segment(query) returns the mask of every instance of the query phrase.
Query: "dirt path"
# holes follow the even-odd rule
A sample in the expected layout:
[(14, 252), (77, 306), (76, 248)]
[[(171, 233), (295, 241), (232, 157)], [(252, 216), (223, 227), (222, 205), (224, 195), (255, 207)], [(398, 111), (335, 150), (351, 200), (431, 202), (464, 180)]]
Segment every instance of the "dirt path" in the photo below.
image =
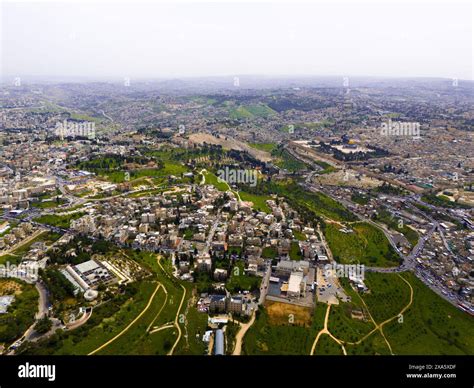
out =
[(152, 330), (151, 332), (150, 330), (150, 334), (152, 334), (163, 330), (165, 329), (172, 328), (175, 326), (172, 324), (167, 324), (166, 326), (166, 324), (162, 326)]
[(243, 340), (244, 337), (247, 331), (248, 331), (255, 321), (256, 317), (256, 315), (255, 311), (254, 311), (250, 320), (250, 321), (244, 324), (239, 322), (239, 324), (241, 327), (235, 338), (236, 340), (234, 350), (232, 354), (233, 355), (241, 355)]
[(348, 355), (345, 348), (343, 342), (338, 339), (332, 335), (328, 329), (329, 313), (330, 315), (331, 304), (328, 304), (328, 306), (326, 312), (324, 323), (324, 327), (318, 333), (313, 343), (311, 350), (310, 355), (314, 355), (316, 347), (317, 344), (321, 335), (325, 334), (327, 335), (337, 343), (340, 345), (344, 355)]
[(163, 304), (159, 311), (153, 319), (151, 323), (149, 325), (146, 330), (146, 332), (149, 332), (151, 328), (154, 323), (158, 318), (160, 315), (162, 311), (166, 305), (168, 297), (168, 291), (167, 293), (166, 287), (162, 286), (165, 293), (165, 299)]
[[(374, 325), (374, 328), (372, 332), (378, 329), (378, 326), (372, 315), (369, 310), (368, 307), (363, 299), (360, 295), (361, 294), (356, 294), (358, 295), (368, 314), (370, 319)], [(391, 354), (393, 355), (392, 349), (390, 344), (383, 332), (382, 328), (380, 328), (377, 330), (379, 330), (387, 345), (389, 349)]]
[(145, 313), (150, 307), (156, 294), (162, 285), (161, 283), (158, 283), (147, 304), (145, 307), (137, 317), (125, 328), (118, 334), (114, 337), (93, 351), (88, 354), (88, 355), (92, 355), (98, 352), (106, 347), (119, 338), (129, 330)]
[(179, 323), (179, 317), (181, 309), (185, 299), (186, 293), (186, 289), (182, 284), (181, 286), (184, 292), (175, 318), (174, 325), (177, 328), (178, 332), (178, 337), (175, 342), (172, 348), (168, 354), (168, 355), (172, 355), (176, 347), (180, 340), (182, 335), (182, 331), (180, 326)]
[(410, 300), (408, 304), (396, 315), (392, 317), (387, 319), (379, 324), (376, 324), (369, 311), (365, 302), (361, 297), (361, 299), (364, 305), (368, 312), (371, 319), (375, 325), (375, 328), (358, 341), (356, 342), (346, 342), (346, 344), (353, 345), (357, 345), (361, 343), (373, 334), (374, 332), (379, 331), (386, 342), (391, 354), (393, 355), (392, 347), (386, 338), (383, 332), (383, 326), (397, 318), (401, 316), (404, 312), (410, 308), (413, 302), (413, 289), (410, 283), (399, 274), (396, 274), (410, 287)]
[[(168, 355), (172, 355), (174, 351), (182, 336), (182, 332), (181, 328), (179, 324), (179, 320), (180, 312), (184, 302), (186, 295), (187, 292), (185, 287), (181, 284), (180, 285), (183, 290), (183, 295), (180, 302), (173, 325), (177, 328), (178, 332), (178, 336), (170, 351), (169, 350)], [(170, 278), (170, 276), (164, 269), (160, 260), (161, 258), (158, 254), (157, 258), (157, 262), (159, 266), (165, 275), (166, 276)]]

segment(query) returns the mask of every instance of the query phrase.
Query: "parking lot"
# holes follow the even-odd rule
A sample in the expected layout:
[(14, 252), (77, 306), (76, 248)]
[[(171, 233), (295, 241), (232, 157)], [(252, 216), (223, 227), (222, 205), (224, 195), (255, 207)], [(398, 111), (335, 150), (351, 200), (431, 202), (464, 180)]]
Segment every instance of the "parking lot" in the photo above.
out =
[(339, 304), (339, 300), (345, 302), (351, 300), (345, 293), (338, 281), (335, 272), (331, 269), (327, 271), (323, 269), (318, 267), (316, 279), (317, 279), (317, 298), (318, 302), (329, 304)]

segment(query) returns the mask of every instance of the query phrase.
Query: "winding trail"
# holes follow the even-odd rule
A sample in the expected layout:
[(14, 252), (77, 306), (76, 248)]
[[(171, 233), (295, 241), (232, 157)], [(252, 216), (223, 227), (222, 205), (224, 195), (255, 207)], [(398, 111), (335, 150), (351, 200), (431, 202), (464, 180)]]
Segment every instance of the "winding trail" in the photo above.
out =
[(98, 352), (106, 347), (119, 338), (129, 330), (145, 313), (150, 307), (156, 294), (162, 285), (161, 283), (158, 283), (147, 304), (145, 307), (137, 317), (118, 334), (108, 341), (93, 351), (88, 354), (88, 355), (92, 355)]
[(330, 308), (329, 304), (326, 313), (324, 327), (317, 335), (312, 347), (310, 355), (313, 355), (319, 338), (323, 333), (328, 335), (339, 344), (340, 344), (343, 350), (344, 355), (346, 355), (346, 351), (343, 345), (359, 345), (374, 333), (378, 330), (385, 341), (391, 355), (394, 355), (391, 344), (386, 337), (383, 331), (383, 326), (397, 318), (401, 316), (404, 312), (410, 308), (413, 302), (413, 289), (409, 281), (408, 281), (399, 274), (396, 274), (410, 287), (410, 299), (408, 304), (397, 314), (387, 319), (379, 324), (376, 323), (369, 310), (368, 307), (362, 297), (359, 294), (359, 297), (369, 315), (370, 318), (375, 327), (367, 334), (359, 340), (355, 342), (347, 342), (339, 339), (335, 337), (331, 334), (327, 328), (328, 321)]
[(165, 329), (172, 328), (175, 326), (172, 324), (167, 324), (152, 330), (151, 332), (150, 330), (150, 334), (152, 334), (163, 330)]
[(172, 355), (176, 347), (180, 340), (182, 335), (182, 331), (178, 321), (179, 319), (180, 312), (185, 299), (186, 293), (186, 289), (181, 283), (181, 286), (184, 292), (178, 309), (176, 315), (174, 323), (174, 325), (178, 330), (178, 337), (175, 342), (172, 348), (168, 354), (168, 355)]
[[(177, 328), (178, 332), (178, 336), (170, 351), (169, 350), (168, 355), (172, 355), (174, 351), (182, 336), (182, 332), (181, 328), (179, 324), (179, 318), (180, 312), (184, 302), (186, 295), (187, 292), (185, 287), (181, 284), (180, 285), (183, 290), (183, 294), (176, 315), (173, 325), (173, 326)], [(158, 254), (157, 258), (157, 262), (159, 266), (165, 275), (170, 279), (170, 275), (164, 270), (160, 260), (161, 258)]]
[(375, 330), (379, 330), (386, 343), (389, 349), (392, 356), (393, 354), (392, 348), (384, 333), (382, 327), (379, 327), (374, 319), (367, 306), (366, 303), (360, 295), (358, 292), (358, 296), (365, 308), (368, 314), (370, 319), (374, 325), (373, 333)]
[[(397, 318), (410, 308), (413, 302), (413, 289), (410, 283), (399, 274), (396, 274), (409, 286), (410, 290), (410, 300), (408, 304), (397, 314), (392, 317), (387, 319), (379, 324), (376, 324), (375, 328), (368, 333), (363, 338), (356, 342), (345, 342), (348, 344), (353, 345), (357, 345), (364, 341), (366, 339), (371, 335), (378, 330), (381, 331), (383, 327), (383, 326)], [(367, 308), (365, 302), (363, 302), (365, 307)], [(385, 338), (384, 334), (381, 332), (382, 336)], [(389, 344), (389, 348), (391, 351), (391, 347)], [(372, 316), (371, 319), (373, 320)], [(368, 308), (367, 311), (369, 311)]]
[(168, 293), (165, 286), (164, 288), (164, 285), (162, 286), (165, 293), (165, 298), (164, 302), (162, 306), (149, 325), (146, 330), (146, 332), (149, 332), (151, 327), (158, 318), (166, 305), (168, 297)]
[(326, 312), (324, 323), (324, 327), (318, 333), (313, 343), (311, 350), (310, 355), (314, 355), (316, 347), (317, 344), (321, 335), (325, 334), (327, 335), (337, 343), (340, 345), (344, 355), (347, 355), (346, 348), (345, 350), (344, 343), (332, 335), (328, 329), (329, 313), (330, 315), (331, 304), (328, 304), (328, 306)]

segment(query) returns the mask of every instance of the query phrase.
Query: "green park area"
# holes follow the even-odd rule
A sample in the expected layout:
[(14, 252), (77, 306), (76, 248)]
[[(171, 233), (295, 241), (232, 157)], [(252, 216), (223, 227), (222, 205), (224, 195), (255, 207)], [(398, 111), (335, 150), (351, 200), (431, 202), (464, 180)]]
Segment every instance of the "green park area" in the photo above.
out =
[(274, 159), (274, 164), (277, 166), (290, 172), (295, 172), (308, 169), (308, 166), (291, 155), (289, 152), (282, 148), (278, 148), (273, 150), (271, 154)]
[(324, 234), (330, 248), (336, 261), (342, 264), (362, 264), (373, 267), (385, 267), (398, 266), (400, 263), (399, 257), (382, 231), (373, 225), (365, 223), (356, 223), (344, 228), (340, 225), (329, 223), (324, 226)]
[(214, 173), (207, 171), (203, 173), (205, 177), (205, 184), (213, 185), (217, 190), (224, 192), (229, 190), (229, 185), (225, 182), (220, 180)]
[(248, 201), (253, 203), (253, 207), (255, 210), (267, 213), (271, 213), (271, 208), (267, 205), (266, 201), (271, 199), (271, 197), (266, 195), (264, 195), (252, 194), (244, 191), (240, 191), (239, 194), (242, 201)]
[(163, 258), (159, 263), (155, 254), (129, 251), (129, 256), (154, 274), (150, 278), (129, 284), (123, 288), (123, 291), (95, 308), (90, 318), (85, 324), (74, 330), (66, 332), (59, 332), (47, 339), (25, 347), (22, 354), (52, 354), (61, 355), (72, 354), (125, 355), (129, 354), (138, 355), (194, 354), (203, 354), (205, 345), (200, 338), (207, 326), (207, 315), (199, 314), (189, 301), (192, 296), (192, 284), (178, 281), (171, 275), (171, 262)]
[[(331, 335), (322, 332), (316, 344), (317, 335), (323, 327), (324, 318), (328, 308), (326, 304), (317, 304), (308, 318), (308, 312), (299, 313), (296, 306), (280, 303), (278, 309), (267, 303), (258, 310), (255, 322), (244, 338), (244, 353), (248, 355), (309, 355), (314, 345), (314, 355), (343, 355), (342, 346), (348, 355), (474, 355), (474, 333), (471, 329), (474, 322), (474, 318), (468, 314), (461, 311), (443, 299), (428, 288), (410, 272), (398, 273), (366, 273), (365, 280), (369, 292), (359, 293), (352, 288), (346, 278), (340, 279), (345, 292), (352, 299), (348, 302), (330, 306), (328, 321), (328, 330)], [(289, 310), (296, 320), (289, 322), (287, 317)]]
[(61, 228), (70, 228), (70, 222), (79, 218), (87, 214), (83, 212), (76, 212), (78, 213), (73, 213), (65, 215), (61, 215), (49, 214), (43, 215), (34, 219), (34, 221), (43, 224), (45, 224)]
[(356, 221), (357, 217), (351, 212), (338, 202), (321, 192), (315, 192), (307, 191), (291, 178), (287, 180), (278, 182), (261, 182), (254, 188), (249, 187), (247, 191), (260, 195), (268, 195), (275, 194), (278, 196), (284, 197), (293, 208), (298, 211), (303, 219), (314, 220), (319, 217), (326, 218), (338, 221)]
[(303, 257), (303, 255), (300, 249), (299, 243), (296, 241), (292, 241), (290, 247), (289, 256), (291, 260), (301, 260)]
[(474, 332), (472, 328), (474, 324), (474, 317), (458, 309), (436, 294), (411, 273), (407, 272), (401, 275), (413, 286), (413, 302), (409, 309), (403, 314), (403, 320), (393, 320), (385, 326), (384, 331), (391, 344), (395, 354), (414, 354), (421, 355), (425, 354), (444, 355), (474, 355)]
[(178, 177), (183, 173), (188, 171), (181, 161), (177, 160), (176, 151), (165, 151), (160, 151), (148, 152), (145, 156), (137, 157), (125, 157), (118, 155), (112, 155), (102, 156), (78, 163), (76, 166), (77, 169), (93, 172), (99, 176), (104, 178), (113, 183), (121, 183), (128, 181), (132, 182), (145, 178), (153, 178), (155, 179), (166, 178), (171, 175)]
[(0, 344), (8, 345), (21, 337), (25, 332), (35, 321), (35, 315), (38, 309), (38, 292), (35, 286), (16, 279), (5, 278), (0, 280), (0, 296), (13, 296), (14, 298), (12, 302), (7, 308), (5, 313), (0, 314)]
[(260, 117), (265, 118), (275, 115), (276, 113), (275, 111), (265, 104), (261, 103), (261, 104), (240, 105), (236, 107), (232, 107), (229, 111), (229, 116), (233, 119), (247, 119)]
[[(474, 355), (474, 334), (470, 328), (474, 322), (474, 318), (458, 309), (432, 291), (410, 272), (398, 273), (365, 273), (365, 282), (370, 292), (359, 294), (350, 287), (346, 279), (342, 280), (344, 288), (351, 298), (351, 302), (332, 306), (328, 326), (330, 332), (344, 343), (348, 355), (396, 354), (401, 355)], [(382, 326), (384, 338), (381, 332), (377, 330), (375, 324)]]

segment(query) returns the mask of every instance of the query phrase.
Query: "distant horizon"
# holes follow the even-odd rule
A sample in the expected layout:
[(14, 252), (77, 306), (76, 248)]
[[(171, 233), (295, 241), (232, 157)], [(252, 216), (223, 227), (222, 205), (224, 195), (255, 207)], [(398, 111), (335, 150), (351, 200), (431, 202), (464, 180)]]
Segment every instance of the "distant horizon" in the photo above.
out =
[(138, 83), (147, 82), (207, 80), (223, 80), (227, 79), (231, 80), (236, 77), (244, 78), (251, 78), (265, 80), (282, 80), (323, 79), (341, 79), (341, 85), (345, 76), (350, 80), (356, 80), (423, 80), (450, 81), (455, 80), (462, 82), (474, 82), (473, 79), (450, 78), (439, 76), (393, 76), (333, 74), (250, 74), (203, 75), (149, 76), (131, 76), (127, 77), (113, 76), (96, 76), (74, 75), (23, 75), (19, 74), (11, 75), (0, 75), (0, 84), (10, 84), (14, 82), (15, 78), (20, 78), (22, 82), (37, 83), (54, 83), (58, 82), (79, 83), (99, 83), (101, 82), (122, 84), (125, 78)]
[(429, 4), (421, 0), (394, 4), (390, 0), (368, 3), (364, 0), (344, 3), (320, 1), (296, 3), (278, 1), (262, 3), (209, 3), (205, 2), (149, 3), (99, 2), (95, 3), (35, 2), (4, 2), (1, 6), (1, 73), (10, 77), (26, 77), (108, 79), (128, 77), (132, 79), (173, 79), (264, 75), (268, 77), (284, 77), (333, 76), (392, 78), (430, 78), (474, 80), (472, 22), (472, 3), (439, 0)]

